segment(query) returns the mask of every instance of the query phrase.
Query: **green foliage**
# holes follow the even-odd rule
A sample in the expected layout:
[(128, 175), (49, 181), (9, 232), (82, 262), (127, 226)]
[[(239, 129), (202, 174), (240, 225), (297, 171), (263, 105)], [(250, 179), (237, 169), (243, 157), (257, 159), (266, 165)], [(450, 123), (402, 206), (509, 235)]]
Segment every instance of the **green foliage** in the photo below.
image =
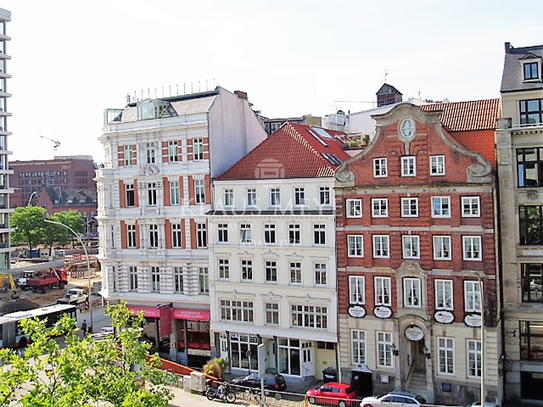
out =
[(224, 378), (224, 374), (226, 370), (228, 365), (227, 361), (224, 358), (220, 357), (219, 358), (215, 358), (207, 362), (203, 369), (205, 374), (213, 376), (221, 380), (225, 379)]
[(44, 241), (46, 230), (46, 226), (44, 219), (46, 212), (44, 208), (33, 206), (17, 207), (10, 218), (11, 226), (15, 228), (15, 231), (11, 234), (11, 238), (14, 243), (23, 243), (27, 244), (29, 249), (31, 249)]
[[(85, 222), (81, 215), (76, 210), (69, 210), (57, 212), (50, 217), (50, 219), (68, 226), (77, 233), (80, 234), (85, 231)], [(75, 236), (67, 229), (59, 225), (49, 224), (52, 228), (53, 232), (54, 242), (64, 245), (70, 242)]]
[[(45, 321), (31, 320), (23, 320), (22, 324), (23, 330), (31, 335), (33, 340), (22, 355), (10, 349), (0, 349), (0, 406), (7, 406), (13, 403), (24, 406), (57, 407), (92, 406), (104, 401), (109, 405), (121, 407), (166, 407), (172, 396), (171, 392), (165, 387), (166, 373), (157, 368), (160, 363), (158, 357), (149, 355), (149, 345), (141, 341), (141, 327), (144, 319), (142, 313), (136, 318), (131, 318), (131, 311), (123, 304), (108, 307), (106, 311), (112, 318), (116, 334), (97, 341), (91, 336), (80, 339), (74, 320), (65, 316), (51, 330), (46, 330)], [(65, 334), (65, 345), (61, 346), (51, 335), (60, 335)]]

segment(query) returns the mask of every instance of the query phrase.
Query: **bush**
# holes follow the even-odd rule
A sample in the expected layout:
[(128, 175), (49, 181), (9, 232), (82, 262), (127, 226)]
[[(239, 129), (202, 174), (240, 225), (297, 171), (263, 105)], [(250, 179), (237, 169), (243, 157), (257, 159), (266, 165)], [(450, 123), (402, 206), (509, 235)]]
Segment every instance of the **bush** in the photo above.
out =
[(220, 357), (209, 361), (204, 366), (204, 373), (208, 375), (214, 376), (220, 380), (224, 380), (224, 374), (227, 368), (227, 362), (224, 358)]

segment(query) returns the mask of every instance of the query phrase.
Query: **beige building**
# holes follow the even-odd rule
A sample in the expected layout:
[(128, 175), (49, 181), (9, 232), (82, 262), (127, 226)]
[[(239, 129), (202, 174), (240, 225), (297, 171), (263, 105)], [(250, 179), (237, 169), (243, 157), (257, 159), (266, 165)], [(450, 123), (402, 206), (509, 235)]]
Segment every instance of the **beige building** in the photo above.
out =
[(503, 293), (505, 397), (516, 404), (519, 399), (543, 401), (541, 387), (543, 383), (543, 282), (542, 278), (543, 270), (543, 92), (542, 69), (543, 46), (515, 48), (506, 42), (505, 47), (506, 54), (501, 88), (503, 117), (499, 122), (496, 134), (500, 196)]

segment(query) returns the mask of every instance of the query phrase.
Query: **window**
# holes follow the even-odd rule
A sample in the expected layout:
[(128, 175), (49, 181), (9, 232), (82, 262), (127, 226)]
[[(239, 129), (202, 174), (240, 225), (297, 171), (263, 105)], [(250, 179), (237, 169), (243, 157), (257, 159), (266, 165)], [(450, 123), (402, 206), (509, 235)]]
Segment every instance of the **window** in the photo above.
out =
[(371, 199), (372, 207), (372, 218), (388, 217), (388, 199), (386, 198), (373, 198)]
[(170, 181), (170, 204), (173, 205), (180, 205), (180, 185), (179, 181)]
[(175, 248), (181, 248), (182, 246), (182, 231), (181, 224), (177, 223), (173, 223), (171, 224), (172, 236), (172, 247)]
[(247, 281), (252, 281), (253, 279), (253, 261), (249, 259), (242, 259), (241, 262), (241, 276), (242, 280)]
[(451, 236), (433, 236), (433, 256), (435, 260), (451, 260)]
[(312, 328), (327, 329), (327, 307), (323, 306), (299, 305), (291, 304), (291, 327), (297, 327)]
[(157, 206), (157, 198), (158, 190), (157, 183), (149, 183), (147, 184), (148, 192), (148, 205), (151, 206)]
[(204, 146), (203, 139), (201, 138), (196, 138), (194, 139), (193, 140), (193, 156), (195, 161), (202, 160), (204, 159)]
[(265, 303), (265, 323), (268, 325), (278, 325), (279, 323), (279, 304), (275, 303)]
[(158, 248), (159, 243), (158, 232), (158, 225), (154, 224), (150, 224), (149, 227), (149, 248)]
[(315, 285), (326, 285), (327, 283), (327, 273), (326, 269), (327, 267), (325, 263), (316, 263), (315, 262), (314, 267)]
[(136, 153), (136, 151), (134, 150), (132, 145), (125, 145), (124, 148), (124, 165), (126, 166), (130, 165), (134, 165)]
[(301, 243), (301, 225), (299, 224), (289, 224), (288, 227), (289, 244), (294, 246), (295, 245), (300, 245)]
[(450, 217), (451, 215), (450, 197), (444, 197), (432, 197), (432, 217), (437, 218)]
[(319, 204), (324, 206), (325, 205), (331, 205), (330, 188), (328, 187), (320, 187), (319, 192)]
[(453, 298), (453, 280), (444, 280), (436, 279), (434, 285), (435, 283), (435, 305), (437, 310), (442, 310), (453, 311), (454, 307)]
[(529, 264), (523, 263), (521, 266), (522, 283), (521, 281), (522, 291), (522, 302), (543, 302), (543, 264)]
[(543, 147), (538, 148), (530, 148), (518, 149), (516, 150), (517, 156), (517, 161), (518, 183), (519, 188), (528, 187), (543, 187)]
[(348, 257), (364, 257), (363, 244), (363, 235), (348, 235), (347, 237), (348, 253)]
[(392, 368), (393, 366), (393, 359), (392, 344), (393, 346), (392, 333), (390, 332), (377, 332), (377, 348), (378, 358), (377, 363), (379, 367)]
[(365, 304), (365, 276), (349, 276), (349, 304)]
[(302, 275), (301, 262), (290, 262), (289, 264), (290, 278), (290, 283), (293, 284), (301, 284), (302, 282)]
[(169, 141), (168, 146), (168, 158), (169, 162), (178, 162), (179, 151), (178, 148), (178, 142), (179, 141), (175, 140), (173, 141)]
[(523, 64), (524, 81), (531, 80), (535, 80), (539, 79), (539, 74), (538, 70), (539, 66), (538, 62), (527, 62)]
[(454, 374), (454, 338), (439, 337), (437, 338), (438, 346), (438, 372), (444, 374)]
[(270, 206), (273, 207), (280, 207), (281, 205), (281, 200), (280, 189), (278, 188), (271, 188), (270, 191)]
[(147, 143), (146, 146), (146, 160), (147, 164), (155, 164), (156, 161), (155, 156), (155, 147), (154, 143)]
[(436, 156), (430, 156), (430, 175), (435, 176), (445, 175), (445, 156), (443, 155), (438, 155)]
[(403, 281), (404, 306), (412, 308), (420, 308), (422, 296), (421, 291), (421, 280), (418, 278), (404, 278)]
[(199, 294), (204, 295), (210, 294), (209, 293), (209, 277), (208, 268), (206, 267), (199, 267), (198, 270), (198, 284)]
[(472, 281), (468, 280), (464, 282), (464, 306), (466, 312), (472, 312), (481, 313), (481, 287), (479, 281)]
[(174, 267), (174, 292), (177, 293), (184, 293), (184, 272), (182, 267)]
[(519, 206), (520, 230), (520, 245), (543, 245), (543, 206)]
[(467, 373), (468, 377), (479, 378), (481, 377), (482, 361), (481, 357), (482, 353), (481, 340), (468, 340), (467, 343), (467, 358), (468, 368)]
[(417, 217), (419, 216), (418, 209), (418, 198), (413, 198), (409, 197), (407, 198), (401, 198), (401, 216), (404, 217)]
[(129, 291), (137, 291), (138, 289), (138, 271), (136, 266), (129, 266), (128, 270), (129, 284)]
[(535, 99), (531, 100), (520, 100), (520, 120), (521, 124), (538, 124), (543, 123), (543, 99)]
[(240, 242), (243, 243), (251, 243), (252, 241), (252, 228), (251, 224), (241, 224), (240, 227)]
[(159, 267), (154, 267), (154, 265), (151, 269), (150, 273), (151, 279), (151, 292), (160, 292), (160, 271)]
[(533, 321), (520, 321), (520, 358), (523, 360), (534, 360), (543, 361), (543, 322)]
[(374, 177), (387, 177), (387, 158), (375, 158), (374, 160), (373, 158)]
[(391, 281), (390, 277), (374, 277), (375, 302), (376, 307), (380, 305), (387, 306), (391, 306), (392, 301), (391, 298)]
[(265, 261), (265, 281), (268, 282), (273, 282), (273, 283), (277, 282), (277, 262), (275, 261)]
[(136, 225), (128, 224), (127, 225), (127, 247), (130, 248), (136, 248)]
[(481, 217), (480, 204), (480, 197), (461, 197), (462, 217)]
[(372, 235), (373, 243), (373, 258), (389, 258), (389, 235)]
[(313, 224), (313, 228), (314, 242), (313, 240), (314, 245), (325, 245), (326, 243), (326, 225), (322, 224), (315, 224), (314, 226)]
[(197, 248), (207, 248), (207, 228), (206, 223), (197, 223), (196, 226), (197, 244)]
[(125, 188), (126, 198), (126, 205), (127, 207), (131, 207), (135, 206), (135, 193), (134, 184), (126, 184)]
[(195, 203), (198, 204), (204, 204), (206, 200), (205, 184), (205, 180), (195, 180), (194, 182), (195, 194)]
[(218, 259), (218, 268), (219, 274), (218, 276), (220, 280), (228, 280), (230, 277), (230, 263), (228, 259)]
[(470, 261), (482, 261), (482, 240), (481, 236), (462, 236), (463, 252), (463, 260)]
[(366, 364), (366, 332), (359, 330), (352, 330), (352, 336), (351, 334), (352, 342), (352, 364)]
[(256, 206), (257, 204), (257, 198), (256, 189), (252, 188), (248, 188), (247, 190), (246, 188), (246, 206)]
[(221, 300), (220, 299), (221, 320), (243, 322), (253, 322), (253, 302), (251, 301), (222, 300)]
[(219, 224), (217, 225), (218, 237), (218, 243), (228, 243), (229, 239), (228, 230), (228, 224)]
[(274, 224), (264, 224), (264, 243), (268, 245), (272, 245), (276, 244), (276, 225)]
[(401, 157), (401, 175), (404, 177), (416, 176), (416, 157), (414, 156), (404, 156), (406, 157)]
[(224, 205), (225, 207), (229, 207), (234, 205), (234, 198), (233, 189), (225, 189), (224, 192)]
[(305, 192), (305, 188), (294, 188), (294, 205), (297, 206), (305, 206), (306, 204)]
[(403, 259), (420, 259), (420, 237), (417, 235), (402, 235), (402, 255)]
[(346, 202), (346, 214), (347, 218), (361, 218), (362, 216), (362, 200), (360, 199), (347, 199)]

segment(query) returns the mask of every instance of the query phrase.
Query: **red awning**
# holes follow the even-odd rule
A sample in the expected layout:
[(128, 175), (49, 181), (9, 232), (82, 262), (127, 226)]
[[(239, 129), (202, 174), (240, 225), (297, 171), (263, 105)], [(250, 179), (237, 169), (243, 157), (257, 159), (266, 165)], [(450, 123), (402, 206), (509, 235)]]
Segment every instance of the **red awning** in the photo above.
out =
[(210, 310), (184, 309), (172, 309), (172, 315), (171, 313), (172, 318), (177, 319), (187, 320), (200, 321), (209, 321), (210, 317)]
[(134, 306), (128, 306), (128, 309), (132, 311), (135, 314), (139, 314), (140, 311), (143, 311), (145, 317), (150, 317), (159, 318), (160, 316), (160, 310), (155, 307)]

